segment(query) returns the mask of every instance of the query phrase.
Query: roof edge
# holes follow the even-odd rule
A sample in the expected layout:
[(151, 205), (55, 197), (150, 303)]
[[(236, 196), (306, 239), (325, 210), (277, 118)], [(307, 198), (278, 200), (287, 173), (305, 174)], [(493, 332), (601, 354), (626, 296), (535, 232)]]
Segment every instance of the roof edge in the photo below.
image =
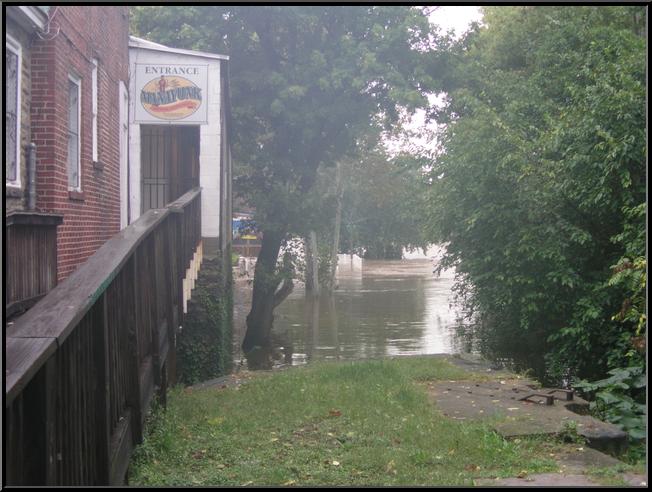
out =
[(152, 50), (191, 56), (215, 59), (224, 60), (229, 60), (229, 56), (220, 54), (191, 50), (182, 49), (169, 47), (165, 45), (153, 42), (145, 39), (130, 35), (129, 38), (129, 48)]

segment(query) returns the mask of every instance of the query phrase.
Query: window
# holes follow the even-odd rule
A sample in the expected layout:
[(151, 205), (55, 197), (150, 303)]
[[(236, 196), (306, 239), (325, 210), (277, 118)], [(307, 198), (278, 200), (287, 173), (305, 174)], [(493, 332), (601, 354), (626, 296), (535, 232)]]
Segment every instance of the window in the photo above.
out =
[(5, 157), (6, 179), (6, 185), (20, 187), (20, 100), (21, 72), (22, 59), (20, 44), (7, 35), (6, 39), (5, 62), (6, 71), (5, 100), (5, 146), (6, 152)]
[(92, 82), (92, 162), (98, 162), (98, 92), (98, 59), (92, 59), (93, 66), (91, 84)]
[(68, 91), (69, 95), (68, 102), (68, 181), (70, 190), (80, 191), (81, 187), (80, 172), (81, 168), (80, 163), (80, 114), (81, 80), (73, 76), (69, 76)]

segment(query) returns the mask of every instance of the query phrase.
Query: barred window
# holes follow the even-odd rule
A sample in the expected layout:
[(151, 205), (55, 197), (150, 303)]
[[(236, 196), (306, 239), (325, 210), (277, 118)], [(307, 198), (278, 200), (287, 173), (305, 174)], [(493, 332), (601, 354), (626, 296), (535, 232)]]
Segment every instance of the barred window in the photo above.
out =
[(20, 45), (14, 41), (7, 37), (6, 39), (5, 62), (6, 71), (5, 100), (5, 145), (6, 153), (5, 157), (6, 177), (6, 182), (12, 185), (20, 185), (19, 159), (20, 139), (20, 76), (21, 54)]
[(80, 179), (80, 106), (81, 80), (70, 75), (68, 87), (68, 108), (69, 112), (68, 125), (68, 180), (69, 188), (73, 190), (79, 190), (81, 186)]

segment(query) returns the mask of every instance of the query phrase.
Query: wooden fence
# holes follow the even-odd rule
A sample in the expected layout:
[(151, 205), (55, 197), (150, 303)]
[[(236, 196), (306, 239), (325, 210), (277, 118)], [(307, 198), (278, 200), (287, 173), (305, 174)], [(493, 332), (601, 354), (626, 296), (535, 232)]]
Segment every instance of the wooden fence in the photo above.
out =
[(62, 221), (61, 215), (31, 212), (15, 212), (6, 216), (5, 226), (6, 242), (5, 270), (6, 274), (5, 287), (5, 298), (6, 316), (9, 317), (31, 307), (57, 284), (57, 255), (56, 228)]
[(197, 187), (163, 209), (152, 209), (107, 242), (86, 262), (7, 329), (6, 340), (5, 458), (6, 482), (11, 485), (119, 485), (123, 483), (133, 447), (142, 440), (144, 420), (155, 392), (165, 401), (165, 392), (175, 373), (175, 340), (177, 327), (182, 323), (182, 280), (201, 238), (200, 191)]

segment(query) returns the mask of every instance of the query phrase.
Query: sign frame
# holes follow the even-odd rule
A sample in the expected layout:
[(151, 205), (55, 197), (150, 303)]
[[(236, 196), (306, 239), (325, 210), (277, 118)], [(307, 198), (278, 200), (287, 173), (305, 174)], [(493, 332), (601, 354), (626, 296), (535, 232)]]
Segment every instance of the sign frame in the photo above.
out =
[[(139, 124), (172, 125), (208, 125), (208, 78), (209, 64), (170, 63), (152, 62), (150, 63), (135, 63), (134, 123)], [(168, 95), (167, 99), (172, 101), (167, 106), (182, 105), (183, 97), (196, 101), (191, 97), (199, 92), (201, 102), (190, 114), (177, 118), (159, 118), (145, 106), (149, 103), (143, 101), (145, 88), (149, 86), (150, 90), (146, 94), (153, 99), (158, 99), (161, 92), (152, 92), (150, 88), (160, 85), (159, 79), (163, 79), (162, 90), (169, 83), (176, 86), (166, 92)], [(155, 103), (148, 106), (159, 107)], [(153, 71), (147, 71), (148, 66)], [(182, 99), (177, 99), (177, 96), (182, 96)], [(190, 69), (196, 69), (192, 73)]]

